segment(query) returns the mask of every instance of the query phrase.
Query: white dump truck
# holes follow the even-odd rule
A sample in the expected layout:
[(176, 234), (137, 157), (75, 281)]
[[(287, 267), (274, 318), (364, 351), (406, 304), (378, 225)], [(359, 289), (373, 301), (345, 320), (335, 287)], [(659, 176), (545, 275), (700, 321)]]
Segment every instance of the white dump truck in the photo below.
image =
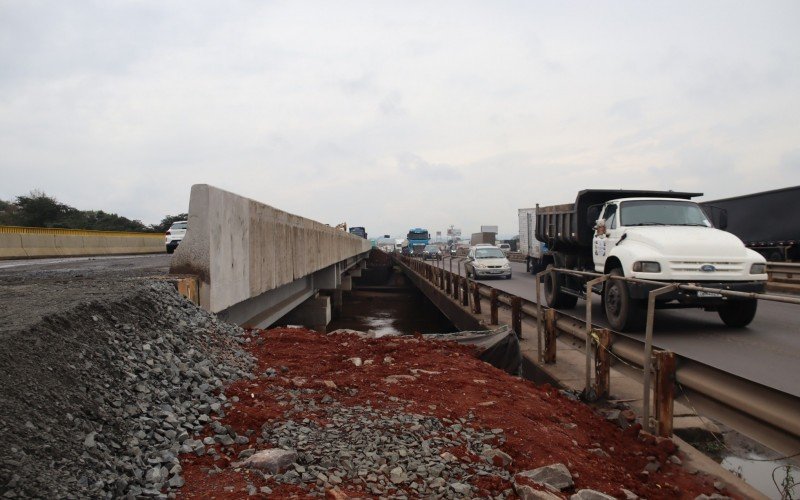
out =
[[(547, 246), (530, 258), (529, 269), (534, 273), (553, 267), (674, 283), (692, 283), (708, 288), (747, 292), (763, 292), (767, 278), (765, 257), (746, 247), (738, 237), (723, 230), (727, 224), (725, 216), (720, 220), (720, 229), (713, 227), (707, 214), (692, 198), (702, 194), (667, 191), (585, 190), (579, 192), (574, 203), (535, 208), (535, 239)], [(660, 286), (611, 279), (600, 291), (609, 325), (617, 331), (639, 330), (645, 321), (648, 292)], [(756, 299), (726, 297), (720, 294), (679, 290), (659, 297), (657, 308), (697, 307), (717, 312), (724, 323), (732, 327), (744, 327), (754, 319), (757, 307)], [(544, 277), (544, 291), (548, 306), (559, 308), (573, 308), (580, 297), (585, 299), (587, 278), (560, 273), (554, 280), (549, 272)]]

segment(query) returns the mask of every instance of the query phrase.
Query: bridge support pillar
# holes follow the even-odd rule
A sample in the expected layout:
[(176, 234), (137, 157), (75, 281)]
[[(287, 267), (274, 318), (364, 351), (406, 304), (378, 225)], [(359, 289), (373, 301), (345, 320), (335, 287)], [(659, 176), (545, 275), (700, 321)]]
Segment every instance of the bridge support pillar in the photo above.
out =
[(277, 324), (283, 324), (300, 325), (320, 332), (325, 333), (327, 325), (331, 320), (331, 297), (326, 295), (320, 295), (308, 299), (302, 303), (288, 314), (279, 320)]
[(342, 276), (341, 281), (341, 290), (346, 291), (351, 291), (352, 289), (352, 277), (348, 275), (346, 276)]

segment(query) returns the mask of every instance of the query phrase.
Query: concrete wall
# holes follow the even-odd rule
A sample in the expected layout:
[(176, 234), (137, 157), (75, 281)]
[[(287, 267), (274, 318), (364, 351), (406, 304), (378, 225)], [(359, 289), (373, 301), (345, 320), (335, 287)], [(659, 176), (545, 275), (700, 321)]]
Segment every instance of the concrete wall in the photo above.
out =
[(200, 304), (209, 311), (218, 312), (342, 261), (368, 251), (371, 246), (369, 241), (314, 221), (279, 210), (272, 207), (208, 185), (201, 184), (192, 186), (189, 209), (188, 230), (172, 259), (170, 272), (174, 274), (194, 274), (200, 278)]
[(75, 256), (156, 253), (165, 253), (164, 235), (159, 233), (141, 233), (35, 228), (1, 226), (0, 231), (0, 259)]

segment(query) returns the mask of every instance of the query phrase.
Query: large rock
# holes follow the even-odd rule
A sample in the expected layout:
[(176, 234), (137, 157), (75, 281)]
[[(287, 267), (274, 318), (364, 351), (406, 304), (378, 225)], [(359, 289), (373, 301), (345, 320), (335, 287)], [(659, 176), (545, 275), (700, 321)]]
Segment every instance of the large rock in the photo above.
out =
[(515, 484), (515, 491), (521, 500), (561, 500), (561, 497), (550, 492), (549, 491), (537, 490), (528, 485), (519, 484)]
[(549, 485), (559, 490), (570, 488), (574, 485), (571, 473), (566, 466), (560, 463), (546, 466), (531, 470), (521, 472), (515, 475), (515, 483), (518, 477), (526, 478), (537, 483)]
[(276, 474), (290, 465), (297, 459), (297, 453), (294, 451), (274, 448), (260, 451), (252, 455), (242, 462), (236, 465), (245, 467), (268, 471), (273, 474)]
[(570, 500), (616, 500), (615, 497), (607, 495), (603, 493), (594, 490), (588, 489), (582, 489), (577, 492), (570, 497)]

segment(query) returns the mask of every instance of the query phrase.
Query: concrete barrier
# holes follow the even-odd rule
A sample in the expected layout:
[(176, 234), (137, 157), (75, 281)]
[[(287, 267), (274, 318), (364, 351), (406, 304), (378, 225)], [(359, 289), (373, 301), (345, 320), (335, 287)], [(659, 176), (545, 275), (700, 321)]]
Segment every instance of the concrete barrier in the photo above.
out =
[(79, 230), (0, 226), (0, 259), (57, 257), (66, 256), (121, 255), (128, 254), (165, 253), (164, 235), (157, 233), (145, 233)]
[(371, 245), (369, 241), (312, 220), (304, 218), (208, 185), (192, 185), (187, 233), (173, 256), (170, 272), (174, 274), (193, 274), (200, 278), (199, 294), (201, 306), (213, 312), (218, 312), (333, 265), (369, 251)]

